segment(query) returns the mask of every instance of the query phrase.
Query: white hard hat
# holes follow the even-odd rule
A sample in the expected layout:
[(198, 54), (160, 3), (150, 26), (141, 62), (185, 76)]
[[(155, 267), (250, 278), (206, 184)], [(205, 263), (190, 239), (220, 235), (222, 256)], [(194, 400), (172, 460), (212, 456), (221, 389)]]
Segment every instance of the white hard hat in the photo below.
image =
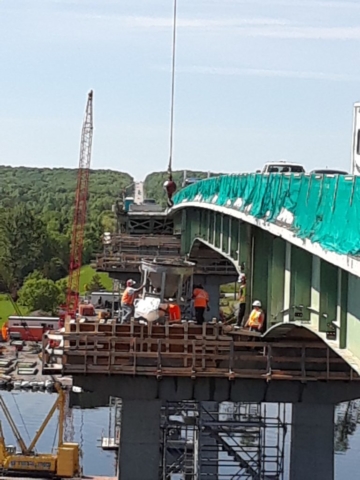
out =
[(242, 282), (246, 281), (246, 277), (244, 273), (241, 273), (238, 278), (238, 283), (244, 283)]
[(127, 279), (126, 285), (129, 287), (133, 286), (133, 284), (134, 286), (136, 282), (134, 280), (130, 279), (128, 281)]
[(261, 307), (261, 302), (259, 300), (255, 300), (252, 305), (252, 306), (257, 307)]

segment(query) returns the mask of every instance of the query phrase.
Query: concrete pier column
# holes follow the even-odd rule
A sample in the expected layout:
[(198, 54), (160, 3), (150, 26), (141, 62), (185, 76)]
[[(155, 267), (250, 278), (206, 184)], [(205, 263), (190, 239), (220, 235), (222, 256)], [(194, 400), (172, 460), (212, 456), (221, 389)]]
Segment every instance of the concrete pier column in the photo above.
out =
[(160, 420), (161, 400), (123, 400), (122, 407), (122, 417), (119, 454), (119, 480), (156, 480), (159, 476), (160, 450)]
[(290, 467), (290, 480), (334, 480), (334, 406), (330, 404), (306, 404), (298, 403), (292, 405), (292, 427), (291, 444)]

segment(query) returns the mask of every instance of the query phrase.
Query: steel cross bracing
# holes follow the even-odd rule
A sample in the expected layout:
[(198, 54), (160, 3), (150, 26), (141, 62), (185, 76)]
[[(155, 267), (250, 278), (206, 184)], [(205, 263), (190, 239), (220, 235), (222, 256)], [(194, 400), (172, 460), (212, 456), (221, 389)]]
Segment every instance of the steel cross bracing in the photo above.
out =
[(82, 262), (82, 255), (87, 207), (89, 173), (91, 158), (92, 141), (93, 131), (93, 91), (89, 92), (85, 116), (82, 129), (80, 153), (76, 192), (74, 216), (73, 222), (71, 244), (70, 264), (67, 291), (66, 311), (70, 315), (74, 315), (78, 306), (79, 296), (80, 269)]
[(162, 461), (159, 478), (163, 480), (171, 480), (175, 474), (186, 480), (234, 480), (238, 479), (261, 480), (284, 480), (284, 456), (285, 438), (287, 431), (285, 404), (236, 404), (227, 402), (219, 405), (216, 411), (208, 411), (205, 405), (192, 402), (167, 403), (163, 412), (162, 431)]

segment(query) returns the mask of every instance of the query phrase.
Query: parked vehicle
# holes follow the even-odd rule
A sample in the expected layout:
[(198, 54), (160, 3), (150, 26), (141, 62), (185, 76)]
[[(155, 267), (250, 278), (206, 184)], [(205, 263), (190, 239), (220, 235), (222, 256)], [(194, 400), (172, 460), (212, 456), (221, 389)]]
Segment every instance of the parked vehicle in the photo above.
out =
[(263, 173), (261, 174), (270, 173), (305, 173), (305, 169), (302, 165), (285, 161), (279, 160), (281, 161), (273, 162), (267, 162), (264, 166), (262, 170), (257, 170), (257, 173)]
[(192, 184), (196, 183), (201, 180), (198, 178), (193, 178), (195, 177), (190, 178), (190, 177), (188, 178), (187, 178), (183, 181), (183, 185), (181, 186), (185, 187)]
[(320, 174), (327, 175), (325, 174), (334, 175), (349, 175), (348, 172), (340, 170), (332, 169), (315, 169), (310, 172), (310, 174)]

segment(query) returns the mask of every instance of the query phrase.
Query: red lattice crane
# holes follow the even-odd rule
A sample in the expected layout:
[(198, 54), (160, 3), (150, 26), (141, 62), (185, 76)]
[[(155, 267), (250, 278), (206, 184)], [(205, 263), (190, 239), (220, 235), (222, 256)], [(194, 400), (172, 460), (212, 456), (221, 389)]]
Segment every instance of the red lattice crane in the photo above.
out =
[(74, 216), (72, 230), (70, 259), (68, 283), (67, 287), (66, 314), (74, 318), (78, 307), (79, 301), (80, 270), (82, 263), (82, 256), (87, 207), (88, 189), (92, 145), (93, 129), (93, 92), (89, 91), (85, 116), (82, 129), (79, 165), (77, 181)]

